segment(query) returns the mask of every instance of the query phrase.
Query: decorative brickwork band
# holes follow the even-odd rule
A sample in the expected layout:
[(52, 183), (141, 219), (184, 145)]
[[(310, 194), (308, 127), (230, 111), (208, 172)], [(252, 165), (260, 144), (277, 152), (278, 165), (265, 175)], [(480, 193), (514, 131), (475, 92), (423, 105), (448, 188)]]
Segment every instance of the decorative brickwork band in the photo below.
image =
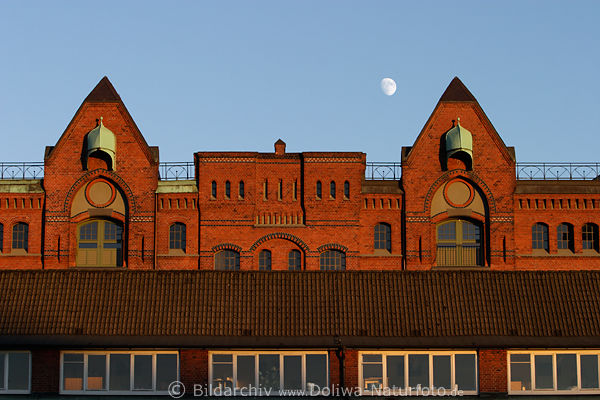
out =
[(234, 244), (228, 243), (223, 243), (213, 247), (212, 249), (214, 253), (224, 250), (234, 250), (238, 252), (238, 253), (242, 251), (241, 247)]
[(348, 252), (348, 248), (347, 247), (340, 244), (334, 243), (330, 243), (318, 247), (317, 250), (319, 253), (323, 252), (327, 250), (338, 250), (344, 252)]

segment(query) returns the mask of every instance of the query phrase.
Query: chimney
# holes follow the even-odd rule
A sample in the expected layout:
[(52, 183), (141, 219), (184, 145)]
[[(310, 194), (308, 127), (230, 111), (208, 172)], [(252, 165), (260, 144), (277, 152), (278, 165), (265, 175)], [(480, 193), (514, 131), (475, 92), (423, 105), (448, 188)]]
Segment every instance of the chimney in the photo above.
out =
[(275, 143), (274, 145), (275, 149), (275, 154), (277, 155), (281, 155), (285, 154), (286, 143), (280, 139), (278, 139)]

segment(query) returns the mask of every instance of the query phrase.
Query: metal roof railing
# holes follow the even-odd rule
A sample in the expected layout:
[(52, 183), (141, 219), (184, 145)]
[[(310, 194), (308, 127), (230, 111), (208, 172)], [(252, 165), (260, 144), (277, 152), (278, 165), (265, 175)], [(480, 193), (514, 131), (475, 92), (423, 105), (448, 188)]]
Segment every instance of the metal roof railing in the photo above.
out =
[[(537, 162), (518, 162), (516, 166), (516, 180), (596, 180), (600, 181), (600, 162), (581, 163)], [(0, 179), (25, 180), (35, 180), (44, 178), (44, 162), (0, 162)], [(194, 162), (160, 162), (159, 167), (159, 179), (164, 181), (195, 180)], [(401, 162), (366, 162), (365, 180), (401, 180)]]
[(44, 162), (0, 162), (0, 179), (29, 180), (43, 179), (44, 174)]
[(518, 180), (600, 180), (600, 163), (516, 163), (516, 176)]

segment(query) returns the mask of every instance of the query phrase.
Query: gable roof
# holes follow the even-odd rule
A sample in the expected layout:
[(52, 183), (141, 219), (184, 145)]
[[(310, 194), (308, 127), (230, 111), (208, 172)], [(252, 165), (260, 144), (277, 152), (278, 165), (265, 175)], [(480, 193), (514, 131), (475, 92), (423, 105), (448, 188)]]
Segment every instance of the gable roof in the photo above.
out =
[(50, 159), (62, 145), (71, 127), (74, 123), (85, 104), (90, 103), (116, 103), (123, 118), (131, 122), (133, 127), (132, 134), (135, 140), (140, 146), (150, 163), (158, 163), (158, 149), (152, 151), (150, 148), (134, 120), (114, 87), (108, 78), (104, 76), (84, 100), (76, 112), (66, 128), (54, 146), (47, 146), (46, 149), (45, 159)]
[(0, 343), (50, 343), (99, 345), (103, 343), (130, 345), (186, 344), (220, 346), (260, 345), (269, 346), (325, 346), (340, 341), (348, 345), (375, 346), (492, 346), (509, 345), (600, 346), (600, 271), (564, 272), (417, 271), (358, 272), (158, 271), (38, 271), (0, 271)]
[(456, 103), (460, 102), (473, 104), (476, 113), (479, 117), (484, 125), (486, 125), (491, 133), (491, 140), (495, 142), (500, 151), (508, 162), (515, 162), (514, 152), (511, 152), (502, 139), (489, 119), (476, 99), (459, 78), (455, 76), (446, 89), (440, 98), (433, 111), (430, 115), (418, 136), (415, 140), (412, 146), (403, 148), (403, 162), (408, 162), (411, 158), (414, 149), (418, 144), (425, 133), (432, 119), (436, 114), (442, 103)]
[(105, 75), (100, 81), (88, 95), (83, 102), (123, 102), (112, 84)]
[(455, 101), (468, 102), (478, 102), (473, 95), (458, 77), (454, 77), (453, 79), (439, 100), (441, 103), (442, 101), (449, 102)]

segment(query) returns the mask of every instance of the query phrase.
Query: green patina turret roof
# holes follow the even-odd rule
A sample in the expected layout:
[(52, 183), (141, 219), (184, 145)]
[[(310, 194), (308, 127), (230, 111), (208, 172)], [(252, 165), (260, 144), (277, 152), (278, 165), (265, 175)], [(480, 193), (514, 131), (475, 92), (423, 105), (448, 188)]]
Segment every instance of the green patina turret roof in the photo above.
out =
[(98, 126), (92, 130), (87, 135), (87, 154), (89, 158), (89, 155), (96, 151), (102, 151), (109, 155), (112, 161), (113, 170), (115, 165), (116, 147), (116, 139), (114, 133), (103, 125), (103, 121), (101, 116)]
[(460, 125), (460, 120), (459, 118), (456, 126), (455, 126), (446, 133), (446, 156), (449, 157), (456, 153), (463, 151), (467, 153), (472, 157), (473, 153), (472, 148), (473, 147), (472, 140), (472, 133)]

